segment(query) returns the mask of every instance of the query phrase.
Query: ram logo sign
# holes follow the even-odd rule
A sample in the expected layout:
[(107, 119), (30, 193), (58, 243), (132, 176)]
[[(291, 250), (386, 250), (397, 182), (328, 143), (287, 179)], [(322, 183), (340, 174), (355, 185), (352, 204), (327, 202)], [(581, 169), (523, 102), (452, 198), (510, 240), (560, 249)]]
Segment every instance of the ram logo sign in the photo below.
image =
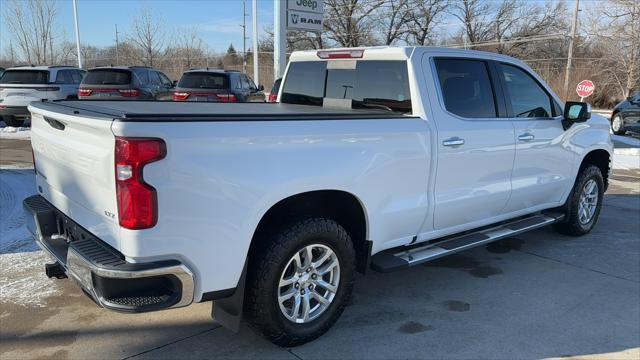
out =
[(322, 31), (323, 27), (323, 15), (321, 14), (310, 13), (290, 10), (288, 12), (288, 20), (287, 29), (294, 29), (312, 31)]

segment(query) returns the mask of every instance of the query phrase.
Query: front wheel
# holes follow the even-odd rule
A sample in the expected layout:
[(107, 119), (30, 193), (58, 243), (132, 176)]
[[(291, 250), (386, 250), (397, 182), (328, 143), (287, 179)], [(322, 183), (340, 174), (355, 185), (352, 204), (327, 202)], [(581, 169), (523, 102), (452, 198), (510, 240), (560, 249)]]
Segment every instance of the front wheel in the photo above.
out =
[(611, 124), (611, 128), (613, 133), (617, 135), (624, 135), (626, 132), (623, 118), (619, 115), (621, 114), (616, 114), (613, 118)]
[(554, 224), (554, 229), (560, 233), (575, 236), (580, 236), (590, 232), (597, 222), (602, 205), (604, 193), (604, 183), (602, 174), (599, 168), (593, 165), (588, 165), (583, 168), (579, 174), (575, 184), (564, 207), (566, 212), (564, 221), (560, 223)]
[(250, 322), (272, 342), (281, 346), (297, 346), (315, 339), (325, 333), (337, 320), (343, 311), (352, 293), (355, 269), (355, 254), (351, 240), (344, 228), (334, 221), (326, 218), (310, 218), (283, 228), (264, 244), (248, 274), (247, 285), (248, 293), (245, 303), (246, 314)]

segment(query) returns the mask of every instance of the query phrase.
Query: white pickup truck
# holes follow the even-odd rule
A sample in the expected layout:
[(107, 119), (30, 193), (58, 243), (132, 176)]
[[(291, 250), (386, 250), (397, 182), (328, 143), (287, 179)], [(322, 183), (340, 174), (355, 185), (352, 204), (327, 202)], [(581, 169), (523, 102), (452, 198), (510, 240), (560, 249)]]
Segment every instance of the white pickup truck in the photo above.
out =
[(23, 201), (31, 216), (29, 227), (38, 243), (56, 260), (46, 268), (49, 277), (72, 277), (100, 306), (119, 311), (140, 312), (185, 306), (191, 303), (214, 300), (213, 318), (226, 326), (236, 329), (242, 316), (274, 343), (290, 347), (312, 340), (328, 330), (340, 316), (351, 294), (356, 271), (401, 269), (549, 224), (568, 236), (588, 233), (597, 221), (608, 180), (612, 151), (608, 120), (592, 114), (587, 103), (563, 103), (533, 70), (516, 59), (491, 53), (424, 47), (386, 47), (293, 52), (276, 104), (179, 103), (162, 102), (74, 101), (32, 103), (32, 138), (38, 194)]

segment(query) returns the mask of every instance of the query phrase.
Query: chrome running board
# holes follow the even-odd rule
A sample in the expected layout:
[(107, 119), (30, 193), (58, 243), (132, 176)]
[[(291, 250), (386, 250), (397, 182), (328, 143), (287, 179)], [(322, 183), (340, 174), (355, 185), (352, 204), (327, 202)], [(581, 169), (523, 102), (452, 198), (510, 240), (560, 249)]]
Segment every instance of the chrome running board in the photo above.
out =
[(494, 226), (486, 227), (480, 230), (429, 241), (427, 245), (418, 244), (412, 248), (403, 247), (391, 249), (372, 256), (371, 261), (371, 267), (375, 270), (381, 272), (389, 272), (417, 265), (451, 254), (506, 238), (560, 221), (564, 218), (564, 214), (558, 213), (535, 214), (535, 215), (506, 222)]

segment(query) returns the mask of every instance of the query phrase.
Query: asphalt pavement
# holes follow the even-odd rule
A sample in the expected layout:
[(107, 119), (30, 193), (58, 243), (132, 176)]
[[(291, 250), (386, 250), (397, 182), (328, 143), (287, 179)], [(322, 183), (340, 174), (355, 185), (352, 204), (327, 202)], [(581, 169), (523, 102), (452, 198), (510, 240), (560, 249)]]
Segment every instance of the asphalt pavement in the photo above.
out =
[[(0, 359), (37, 358), (66, 359), (189, 359), (193, 358), (374, 359), (419, 358), (474, 359), (517, 359), (560, 357), (639, 359), (640, 353), (640, 170), (615, 170), (599, 222), (589, 235), (577, 238), (558, 235), (548, 227), (402, 271), (385, 274), (371, 272), (357, 279), (353, 300), (335, 326), (320, 339), (299, 347), (288, 349), (274, 346), (245, 326), (236, 335), (210, 320), (211, 303), (202, 303), (179, 309), (143, 314), (121, 314), (98, 308), (71, 280), (46, 280), (42, 266), (47, 260), (40, 251), (0, 255), (3, 291), (0, 301)], [(30, 160), (28, 141), (18, 140), (9, 146), (4, 138), (0, 143), (0, 165), (21, 167)], [(16, 295), (10, 290), (20, 283), (24, 283), (27, 294)], [(31, 300), (41, 292), (52, 295)], [(13, 149), (11, 154), (5, 153), (6, 145)], [(21, 260), (25, 266), (11, 266)]]

